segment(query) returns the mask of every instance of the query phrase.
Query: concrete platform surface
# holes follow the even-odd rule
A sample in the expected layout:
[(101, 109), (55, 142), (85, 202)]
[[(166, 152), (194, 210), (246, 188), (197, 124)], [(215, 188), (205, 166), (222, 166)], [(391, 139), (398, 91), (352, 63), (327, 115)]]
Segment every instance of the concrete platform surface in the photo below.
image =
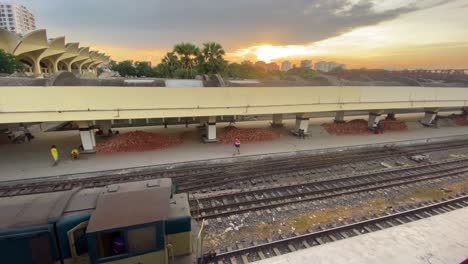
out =
[(343, 264), (374, 264), (378, 263), (387, 264), (457, 264), (468, 258), (468, 207), (458, 210), (383, 230), (342, 240), (279, 256), (255, 262), (257, 264)]
[[(82, 155), (80, 160), (72, 161), (69, 156), (70, 150), (80, 145), (79, 131), (69, 131), (41, 133), (31, 130), (37, 138), (30, 143), (0, 145), (0, 181), (31, 179), (42, 177), (89, 173), (110, 170), (131, 168), (192, 161), (225, 158), (232, 158), (234, 150), (232, 145), (216, 143), (203, 143), (200, 133), (194, 124), (186, 128), (182, 126), (170, 126), (166, 129), (162, 127), (147, 127), (119, 128), (120, 133), (139, 130), (164, 134), (183, 136), (184, 144), (172, 148), (142, 152), (107, 154), (101, 153)], [(274, 141), (257, 143), (242, 143), (240, 158), (253, 155), (333, 148), (375, 144), (409, 140), (429, 139), (439, 137), (468, 135), (468, 127), (442, 127), (438, 129), (423, 127), (414, 120), (423, 116), (421, 115), (410, 115), (409, 130), (401, 132), (391, 132), (381, 135), (331, 136), (320, 125), (325, 122), (332, 122), (332, 118), (312, 118), (309, 129), (310, 137), (300, 139), (291, 135), (290, 131), (294, 128), (295, 120), (285, 120), (283, 128), (275, 128), (282, 135), (279, 139)], [(238, 122), (237, 127), (249, 127), (270, 128), (270, 121)], [(52, 161), (49, 151), (51, 145), (57, 145), (60, 157), (60, 162), (57, 166), (51, 167)], [(218, 126), (218, 134), (227, 124), (221, 122)], [(403, 115), (398, 115), (400, 119), (407, 118)], [(348, 120), (352, 119), (360, 117), (349, 117)]]

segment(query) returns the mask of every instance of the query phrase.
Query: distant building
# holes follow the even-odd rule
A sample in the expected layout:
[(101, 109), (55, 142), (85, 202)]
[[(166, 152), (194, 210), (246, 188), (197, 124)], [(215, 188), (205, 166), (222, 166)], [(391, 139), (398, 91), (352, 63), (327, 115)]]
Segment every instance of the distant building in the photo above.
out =
[(33, 14), (23, 5), (6, 3), (0, 3), (0, 28), (5, 29), (12, 32), (23, 35), (27, 33), (36, 29), (35, 18)]
[(281, 67), (281, 71), (285, 72), (290, 70), (291, 68), (292, 70), (292, 66), (291, 62), (287, 61), (283, 61), (285, 62), (282, 62)]
[(393, 71), (396, 70), (392, 67), (384, 67), (383, 69), (386, 71)]
[(328, 62), (320, 61), (315, 64), (314, 69), (318, 71), (324, 72), (328, 72), (338, 68), (346, 69), (346, 65), (344, 64), (338, 64), (334, 62)]
[(312, 61), (308, 60), (304, 60), (302, 61), (301, 62), (301, 68), (311, 68), (312, 66)]
[(243, 65), (253, 65), (253, 63), (249, 60), (245, 60), (240, 63)]
[(279, 65), (276, 63), (273, 62), (266, 65), (266, 70), (269, 71), (279, 71), (280, 69)]

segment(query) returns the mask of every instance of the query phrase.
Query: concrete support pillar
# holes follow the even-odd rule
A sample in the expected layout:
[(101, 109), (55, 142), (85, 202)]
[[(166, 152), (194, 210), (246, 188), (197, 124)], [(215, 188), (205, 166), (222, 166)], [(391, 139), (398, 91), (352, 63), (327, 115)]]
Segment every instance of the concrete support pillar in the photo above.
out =
[(379, 123), (381, 114), (377, 113), (371, 113), (373, 112), (369, 113), (368, 126), (369, 129), (373, 129), (373, 128), (377, 127), (378, 123)]
[(206, 131), (206, 134), (203, 139), (205, 143), (217, 142), (218, 141), (216, 131), (216, 116), (209, 116), (208, 119)]
[(425, 111), (425, 115), (421, 122), (424, 126), (435, 126), (435, 120), (437, 116), (438, 112), (436, 111), (428, 110), (430, 111)]
[(89, 123), (86, 121), (80, 121), (79, 123), (78, 121), (80, 135), (84, 153), (94, 153), (96, 144), (94, 131), (89, 127)]
[(112, 135), (108, 132), (110, 131), (112, 127), (112, 123), (111, 120), (102, 120), (97, 122), (99, 123), (97, 124), (102, 131), (104, 136), (107, 136)]
[(282, 127), (283, 125), (283, 114), (273, 114), (273, 119), (272, 126), (277, 127)]
[(68, 72), (72, 72), (72, 63), (68, 62), (70, 63), (66, 63), (67, 69)]
[(34, 59), (33, 62), (33, 73), (36, 74), (41, 74), (42, 72), (41, 73), (41, 68), (40, 61), (36, 59)]
[(296, 122), (294, 132), (292, 133), (298, 136), (302, 136), (301, 133), (301, 129), (304, 134), (305, 137), (308, 133), (309, 122), (309, 118), (308, 117), (304, 117), (302, 114), (296, 116)]
[(334, 122), (337, 123), (344, 123), (345, 121), (344, 119), (345, 115), (344, 111), (338, 111), (335, 113), (335, 117)]
[(54, 73), (58, 72), (59, 71), (58, 67), (58, 63), (59, 61), (58, 60), (54, 60), (53, 63), (53, 68), (52, 68)]
[(388, 113), (385, 119), (388, 120), (396, 120), (395, 113)]

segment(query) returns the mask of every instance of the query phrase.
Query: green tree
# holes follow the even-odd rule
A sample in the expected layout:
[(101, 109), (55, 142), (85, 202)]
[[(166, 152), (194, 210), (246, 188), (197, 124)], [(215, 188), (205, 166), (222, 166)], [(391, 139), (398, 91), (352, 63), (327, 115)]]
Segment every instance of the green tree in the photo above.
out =
[(0, 49), (0, 73), (6, 73), (10, 74), (15, 72), (20, 71), (24, 68), (24, 65), (14, 56), (10, 54), (5, 52), (4, 50)]
[(222, 73), (227, 63), (224, 59), (225, 52), (223, 48), (220, 44), (213, 42), (203, 43), (203, 48), (198, 58), (199, 65), (200, 69), (200, 73), (209, 74), (215, 74)]
[(181, 43), (174, 46), (174, 52), (178, 57), (181, 64), (180, 65), (184, 71), (177, 71), (180, 73), (184, 73), (184, 76), (180, 76), (179, 78), (194, 78), (197, 73), (196, 69), (198, 57), (200, 56), (200, 52), (198, 48), (194, 45), (190, 43)]
[(267, 76), (267, 73), (263, 68), (252, 65), (249, 65), (234, 63), (227, 65), (227, 69), (225, 73), (228, 77), (238, 78), (253, 79), (258, 79), (263, 78)]
[(108, 65), (109, 69), (113, 71), (117, 71), (118, 63), (116, 61), (112, 60), (111, 60)]
[(120, 76), (124, 77), (127, 76), (136, 76), (137, 74), (136, 68), (134, 66), (132, 61), (128, 60), (118, 63), (113, 70), (119, 72)]
[(155, 77), (155, 71), (151, 67), (148, 62), (136, 62), (135, 65), (136, 75), (139, 77)]
[(305, 79), (314, 77), (317, 73), (317, 72), (309, 68), (305, 68), (299, 67), (301, 68), (295, 68), (291, 69), (286, 72), (286, 75), (293, 76), (293, 75), (298, 76)]
[(174, 52), (168, 52), (162, 60), (162, 61), (156, 68), (158, 69), (156, 70), (160, 75), (161, 77), (170, 78), (174, 78), (176, 70), (180, 68), (181, 67), (180, 62)]

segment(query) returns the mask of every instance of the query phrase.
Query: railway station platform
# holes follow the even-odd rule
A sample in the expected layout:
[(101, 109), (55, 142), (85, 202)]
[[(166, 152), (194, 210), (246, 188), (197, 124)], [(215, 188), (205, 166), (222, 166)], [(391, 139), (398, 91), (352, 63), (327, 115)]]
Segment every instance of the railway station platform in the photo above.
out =
[[(30, 130), (36, 138), (31, 143), (17, 144), (0, 144), (0, 181), (7, 181), (33, 179), (44, 177), (67, 177), (71, 175), (75, 177), (86, 177), (93, 176), (102, 171), (117, 170), (111, 173), (119, 173), (128, 172), (134, 169), (139, 169), (166, 164), (216, 159), (233, 159), (233, 146), (218, 143), (212, 144), (204, 144), (195, 125), (191, 125), (187, 128), (183, 126), (170, 126), (166, 129), (162, 127), (146, 127), (118, 128), (120, 133), (138, 130), (167, 134), (183, 135), (184, 141), (181, 145), (171, 148), (152, 151), (130, 153), (106, 154), (101, 153), (81, 155), (80, 160), (72, 161), (68, 155), (70, 150), (80, 144), (79, 131), (44, 132)], [(449, 137), (468, 136), (468, 127), (455, 127), (425, 128), (415, 120), (422, 118), (423, 114), (411, 114), (407, 115), (399, 115), (398, 119), (407, 120), (409, 130), (401, 132), (390, 132), (379, 135), (332, 136), (325, 131), (321, 124), (333, 121), (329, 118), (312, 118), (309, 130), (312, 136), (301, 139), (294, 136), (289, 132), (295, 127), (295, 120), (284, 120), (284, 127), (280, 129), (281, 136), (278, 140), (259, 143), (242, 143), (240, 159), (244, 159), (250, 156), (301, 151), (316, 151), (332, 148), (351, 148), (356, 146), (382, 144), (404, 141), (420, 141), (443, 137)], [(237, 122), (236, 127), (255, 127), (270, 128), (270, 121)], [(50, 145), (57, 145), (61, 158), (60, 164), (53, 167), (49, 151)], [(219, 124), (219, 129), (229, 124)], [(353, 116), (348, 119), (355, 119), (360, 117)]]
[(390, 264), (410, 263), (415, 264), (458, 264), (468, 258), (468, 211), (468, 207), (443, 214), (371, 233), (350, 238), (271, 258), (255, 262), (257, 264), (307, 264), (311, 263), (322, 264), (373, 264), (377, 263)]

